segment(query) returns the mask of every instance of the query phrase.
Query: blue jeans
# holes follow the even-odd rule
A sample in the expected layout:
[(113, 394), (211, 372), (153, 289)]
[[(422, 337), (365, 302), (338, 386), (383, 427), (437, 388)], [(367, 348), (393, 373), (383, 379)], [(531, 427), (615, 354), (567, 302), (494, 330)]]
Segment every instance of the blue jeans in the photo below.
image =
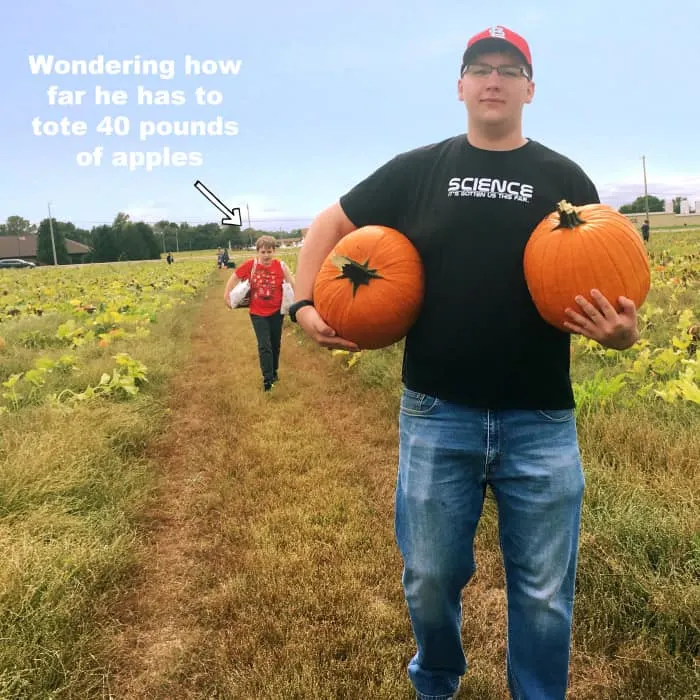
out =
[(473, 541), (482, 510), (487, 485), (491, 487), (497, 504), (500, 542), (506, 577), (508, 628), (506, 671), (511, 695), (515, 700), (561, 700), (566, 694), (581, 506), (584, 483), (573, 410), (482, 410), (469, 408), (405, 389), (401, 398), (399, 467), (396, 494), (396, 538), (404, 563), (403, 586), (418, 650), (408, 666), (408, 675), (420, 699), (450, 699), (467, 667), (461, 640), (461, 592), (475, 572)]

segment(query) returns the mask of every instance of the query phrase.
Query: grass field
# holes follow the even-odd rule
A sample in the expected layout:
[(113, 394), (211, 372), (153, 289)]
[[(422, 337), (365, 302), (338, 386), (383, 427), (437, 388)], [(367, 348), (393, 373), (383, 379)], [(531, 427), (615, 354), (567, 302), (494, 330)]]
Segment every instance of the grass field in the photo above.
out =
[[(286, 322), (279, 384), (269, 398), (262, 395), (254, 338), (246, 310), (226, 310), (221, 295), (230, 271), (215, 270), (215, 252), (207, 259), (178, 260), (174, 266), (143, 264), (0, 272), (0, 555), (0, 699), (86, 698), (224, 698), (234, 700), (412, 698), (404, 669), (414, 650), (400, 585), (400, 564), (392, 532), (401, 346), (353, 355), (322, 351)], [(694, 329), (700, 321), (700, 232), (684, 230), (654, 235), (649, 247), (654, 287), (641, 312), (643, 341), (626, 353), (605, 351), (579, 338), (573, 341), (573, 375), (578, 404), (577, 418), (587, 478), (569, 696), (575, 700), (688, 700), (698, 697), (700, 642), (700, 366)], [(478, 574), (465, 592), (463, 637), (471, 667), (460, 698), (505, 699), (504, 662), (505, 607), (494, 503), (489, 498), (477, 538)], [(295, 250), (283, 255), (294, 268)]]

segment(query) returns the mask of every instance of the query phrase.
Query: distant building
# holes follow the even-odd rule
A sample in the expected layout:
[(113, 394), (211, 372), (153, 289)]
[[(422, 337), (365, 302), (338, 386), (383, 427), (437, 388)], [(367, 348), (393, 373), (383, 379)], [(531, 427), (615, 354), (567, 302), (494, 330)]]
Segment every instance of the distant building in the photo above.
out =
[[(38, 263), (37, 256), (38, 234), (25, 234), (20, 236), (0, 236), (0, 259), (19, 258)], [(92, 251), (89, 247), (81, 243), (65, 238), (66, 248), (72, 264), (76, 264), (85, 262), (85, 258)]]

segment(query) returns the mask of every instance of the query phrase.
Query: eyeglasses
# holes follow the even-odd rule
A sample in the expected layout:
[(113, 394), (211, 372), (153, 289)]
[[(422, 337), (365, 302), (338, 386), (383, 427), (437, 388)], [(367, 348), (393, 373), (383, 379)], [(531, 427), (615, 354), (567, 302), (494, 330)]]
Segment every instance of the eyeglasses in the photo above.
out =
[(465, 66), (462, 72), (462, 76), (466, 73), (474, 77), (481, 78), (488, 77), (495, 69), (500, 76), (511, 79), (523, 77), (529, 80), (530, 76), (528, 72), (523, 66), (515, 65), (505, 65), (493, 66), (489, 64), (481, 63), (476, 63)]

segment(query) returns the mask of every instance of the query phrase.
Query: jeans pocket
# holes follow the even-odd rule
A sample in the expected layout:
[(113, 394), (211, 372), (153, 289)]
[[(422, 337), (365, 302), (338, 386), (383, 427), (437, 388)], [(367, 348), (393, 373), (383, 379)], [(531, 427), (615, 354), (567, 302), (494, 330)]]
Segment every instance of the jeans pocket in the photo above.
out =
[(573, 409), (555, 409), (551, 410), (537, 410), (536, 412), (539, 417), (551, 423), (563, 423), (568, 422), (574, 419), (575, 413)]
[(418, 392), (405, 388), (402, 394), (400, 406), (401, 413), (413, 416), (425, 416), (430, 414), (436, 409), (440, 402), (438, 398), (427, 394)]

